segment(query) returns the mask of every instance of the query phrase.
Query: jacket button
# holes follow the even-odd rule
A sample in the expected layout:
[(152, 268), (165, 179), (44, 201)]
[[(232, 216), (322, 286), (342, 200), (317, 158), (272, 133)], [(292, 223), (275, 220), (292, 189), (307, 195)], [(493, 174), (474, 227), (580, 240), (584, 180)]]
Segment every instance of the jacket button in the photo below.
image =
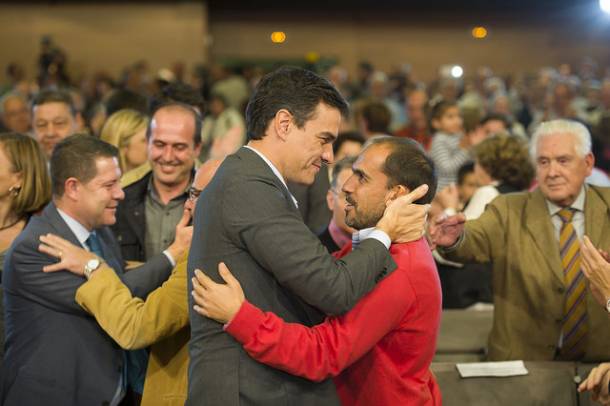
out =
[(565, 292), (565, 288), (563, 287), (559, 287), (555, 290), (557, 290), (557, 292), (563, 294)]
[(139, 211), (134, 211), (134, 216), (139, 216)]

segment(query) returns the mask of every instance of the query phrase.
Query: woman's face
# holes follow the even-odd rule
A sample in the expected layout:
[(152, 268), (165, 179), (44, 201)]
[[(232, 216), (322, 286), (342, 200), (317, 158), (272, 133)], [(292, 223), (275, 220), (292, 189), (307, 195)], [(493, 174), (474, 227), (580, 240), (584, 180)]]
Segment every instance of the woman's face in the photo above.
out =
[(130, 138), (128, 145), (124, 149), (124, 153), (126, 168), (123, 168), (123, 172), (127, 172), (127, 171), (139, 166), (146, 162), (148, 158), (147, 153), (147, 142), (145, 134), (147, 129), (143, 128)]
[(12, 172), (13, 168), (13, 163), (9, 159), (4, 150), (4, 147), (0, 143), (0, 200), (3, 200), (7, 198), (12, 198), (12, 194), (10, 190), (11, 187), (16, 188), (20, 188), (20, 178), (19, 173)]

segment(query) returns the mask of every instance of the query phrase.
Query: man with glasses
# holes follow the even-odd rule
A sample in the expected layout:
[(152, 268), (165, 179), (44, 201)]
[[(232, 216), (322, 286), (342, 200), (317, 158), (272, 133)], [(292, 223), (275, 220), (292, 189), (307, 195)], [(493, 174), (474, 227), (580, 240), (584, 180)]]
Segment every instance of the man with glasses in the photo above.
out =
[(333, 167), (332, 176), (329, 189), (326, 196), (326, 200), (328, 207), (332, 212), (332, 216), (328, 227), (318, 236), (320, 240), (330, 253), (338, 251), (350, 241), (354, 230), (345, 223), (345, 205), (346, 207), (345, 193), (341, 190), (344, 183), (352, 174), (352, 166), (356, 158), (347, 157), (337, 162)]

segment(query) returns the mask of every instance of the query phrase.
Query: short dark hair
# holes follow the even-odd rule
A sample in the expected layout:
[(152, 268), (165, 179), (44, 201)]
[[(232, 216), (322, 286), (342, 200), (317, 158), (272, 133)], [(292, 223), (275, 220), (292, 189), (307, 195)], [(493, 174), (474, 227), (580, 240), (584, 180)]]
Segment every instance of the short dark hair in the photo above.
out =
[(493, 113), (493, 112), (486, 115), (481, 119), (480, 124), (483, 125), (490, 121), (502, 121), (507, 131), (509, 130), (511, 126), (511, 122), (509, 118), (505, 115), (500, 113)]
[(333, 154), (336, 155), (341, 148), (342, 144), (349, 141), (358, 143), (363, 146), (366, 141), (364, 137), (360, 132), (354, 131), (339, 132), (337, 139), (333, 142)]
[(368, 130), (372, 132), (389, 134), (389, 128), (392, 118), (391, 112), (385, 104), (381, 102), (372, 101), (364, 105), (361, 111), (361, 117), (365, 120)]
[(465, 181), (466, 176), (472, 173), (474, 173), (474, 162), (470, 161), (461, 166), (458, 171), (457, 178), (457, 185), (462, 185)]
[(39, 92), (34, 98), (32, 102), (32, 111), (36, 107), (44, 104), (56, 102), (59, 103), (63, 103), (67, 105), (69, 109), (71, 115), (75, 116), (77, 112), (76, 111), (73, 100), (69, 92), (62, 90), (57, 90), (47, 89)]
[(174, 101), (170, 101), (165, 103), (157, 105), (155, 109), (151, 113), (148, 123), (146, 131), (146, 139), (149, 140), (152, 133), (152, 129), (151, 125), (155, 115), (159, 110), (170, 107), (178, 107), (185, 110), (193, 115), (194, 122), (195, 128), (193, 136), (194, 146), (200, 145), (202, 141), (201, 135), (202, 127), (202, 120), (201, 116), (197, 110), (191, 105), (180, 102)]
[(118, 89), (113, 91), (105, 103), (106, 111), (108, 117), (112, 115), (114, 112), (125, 109), (131, 109), (139, 112), (143, 114), (148, 114), (148, 101), (146, 97), (141, 94), (135, 92), (127, 89)]
[(342, 116), (346, 117), (348, 113), (348, 104), (341, 95), (328, 80), (310, 71), (295, 67), (281, 67), (262, 78), (251, 97), (246, 108), (246, 117), (247, 135), (249, 140), (259, 140), (263, 138), (269, 123), (280, 109), (286, 109), (293, 115), (296, 126), (302, 128), (306, 122), (312, 118), (318, 105), (323, 103), (332, 108), (338, 109)]
[(450, 108), (457, 107), (457, 103), (453, 101), (449, 101), (441, 99), (431, 105), (429, 121), (432, 122), (432, 120), (440, 120), (442, 117)]
[(425, 196), (414, 202), (420, 204), (430, 203), (435, 195), (437, 186), (437, 179), (435, 167), (433, 162), (426, 154), (420, 145), (415, 141), (407, 138), (389, 137), (382, 137), (372, 140), (370, 146), (383, 146), (389, 148), (390, 152), (387, 157), (382, 169), (383, 173), (388, 177), (388, 189), (401, 184), (410, 190), (413, 190), (423, 184), (427, 184), (429, 188)]
[(351, 170), (353, 165), (356, 160), (356, 157), (345, 157), (334, 164), (332, 172), (330, 185), (331, 189), (335, 189), (337, 185), (338, 176), (343, 170), (347, 169)]
[(55, 146), (50, 159), (50, 166), (52, 189), (53, 196), (59, 197), (63, 196), (65, 189), (65, 183), (67, 179), (73, 177), (84, 183), (89, 181), (97, 175), (96, 159), (101, 158), (118, 158), (118, 149), (112, 145), (105, 142), (93, 136), (86, 134), (74, 134), (62, 140)]
[(193, 107), (199, 110), (201, 116), (205, 113), (205, 103), (202, 94), (197, 89), (190, 85), (179, 82), (174, 82), (162, 87), (160, 91), (151, 104), (151, 112), (156, 111), (159, 106), (173, 102), (182, 103)]

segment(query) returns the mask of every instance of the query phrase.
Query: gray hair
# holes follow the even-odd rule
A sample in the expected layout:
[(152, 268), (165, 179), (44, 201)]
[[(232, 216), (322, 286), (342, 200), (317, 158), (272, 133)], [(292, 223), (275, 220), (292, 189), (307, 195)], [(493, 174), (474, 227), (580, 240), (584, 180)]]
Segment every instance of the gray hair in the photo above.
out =
[(533, 133), (530, 145), (530, 157), (535, 161), (537, 157), (537, 149), (539, 140), (544, 137), (551, 135), (568, 133), (572, 135), (576, 142), (576, 153), (583, 157), (592, 152), (591, 151), (592, 143), (590, 133), (586, 126), (576, 121), (564, 119), (558, 119), (541, 123)]
[(339, 175), (343, 170), (347, 169), (351, 169), (353, 165), (356, 160), (356, 157), (352, 157), (348, 156), (338, 161), (334, 164), (332, 172), (330, 185), (331, 189), (336, 190)]
[(28, 102), (26, 98), (19, 93), (15, 92), (9, 92), (0, 98), (0, 115), (3, 115), (4, 113), (5, 104), (8, 100), (13, 99), (18, 99), (22, 101), (28, 106)]

